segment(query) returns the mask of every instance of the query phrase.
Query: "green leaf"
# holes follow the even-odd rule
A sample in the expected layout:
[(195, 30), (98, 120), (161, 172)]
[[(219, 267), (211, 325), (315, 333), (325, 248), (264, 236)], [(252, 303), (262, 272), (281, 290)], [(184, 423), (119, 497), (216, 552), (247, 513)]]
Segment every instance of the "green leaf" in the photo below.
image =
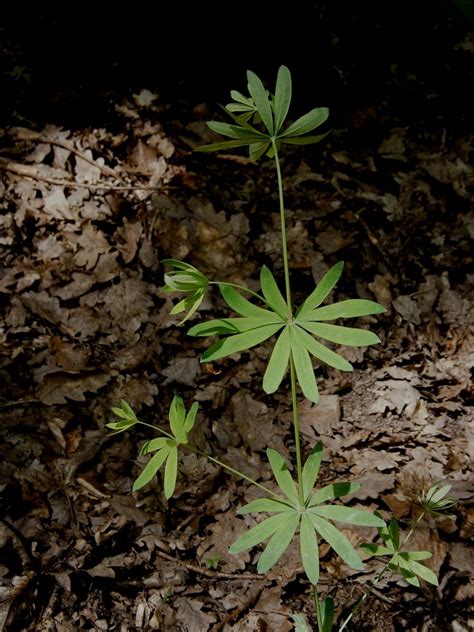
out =
[(173, 495), (175, 489), (177, 474), (178, 451), (176, 447), (175, 447), (170, 449), (168, 458), (167, 458), (164, 475), (164, 492), (166, 499), (170, 499)]
[(242, 140), (254, 142), (257, 140), (261, 140), (265, 138), (265, 135), (253, 129), (249, 129), (248, 127), (243, 127), (215, 121), (210, 121), (206, 124), (211, 130), (219, 134), (228, 136), (234, 139)]
[(291, 102), (292, 92), (292, 85), (291, 74), (289, 70), (286, 66), (282, 65), (279, 69), (277, 78), (274, 102), (275, 124), (275, 134), (279, 134), (278, 133), (287, 116)]
[(274, 318), (275, 322), (280, 320), (277, 314), (269, 310), (257, 306), (246, 299), (232, 287), (224, 284), (220, 284), (219, 287), (222, 295), (227, 305), (240, 315), (251, 318)]
[(360, 545), (360, 548), (368, 555), (375, 555), (380, 556), (389, 555), (393, 555), (394, 551), (392, 548), (382, 546), (370, 543), (365, 543)]
[(333, 304), (321, 307), (304, 314), (301, 320), (333, 320), (339, 318), (347, 318), (371, 315), (385, 312), (387, 310), (384, 307), (372, 301), (361, 299), (349, 299)]
[(275, 324), (265, 325), (249, 331), (227, 337), (218, 341), (205, 351), (201, 358), (201, 362), (207, 362), (216, 360), (240, 351), (246, 351), (269, 338), (277, 332), (283, 325), (283, 323), (277, 323)]
[(309, 511), (307, 514), (316, 530), (322, 537), (334, 550), (343, 560), (353, 568), (363, 570), (363, 564), (359, 555), (347, 538), (334, 526), (323, 518)]
[(260, 141), (249, 145), (249, 156), (252, 160), (257, 161), (268, 149), (270, 145), (268, 141)]
[(230, 93), (232, 99), (237, 102), (240, 103), (244, 104), (252, 108), (255, 108), (253, 101), (253, 100), (243, 95), (238, 91), (234, 90), (233, 89)]
[(253, 107), (239, 103), (230, 103), (225, 106), (225, 110), (229, 112), (251, 112), (253, 111)]
[(368, 346), (374, 344), (380, 343), (379, 337), (372, 332), (364, 329), (346, 327), (324, 323), (311, 322), (307, 321), (303, 321), (299, 324), (314, 335), (334, 343), (350, 346), (359, 347)]
[(313, 514), (315, 514), (327, 519), (334, 520), (348, 524), (372, 527), (380, 527), (385, 524), (382, 519), (370, 513), (355, 508), (335, 505), (318, 505), (308, 510)]
[(303, 490), (303, 494), (305, 501), (306, 501), (313, 489), (318, 476), (323, 454), (323, 446), (322, 442), (318, 442), (316, 446), (311, 451), (304, 465), (302, 474)]
[(266, 573), (277, 562), (288, 547), (294, 537), (300, 518), (298, 512), (292, 512), (281, 515), (280, 522), (280, 526), (270, 539), (258, 561), (257, 570), (260, 573)]
[(308, 296), (300, 307), (297, 312), (297, 318), (306, 314), (320, 305), (331, 292), (337, 283), (342, 273), (344, 265), (344, 261), (341, 261), (336, 264), (325, 274), (312, 293)]
[(250, 94), (251, 95), (262, 120), (270, 135), (273, 135), (274, 131), (272, 111), (268, 96), (263, 84), (259, 77), (251, 71), (247, 71), (248, 86)]
[(179, 395), (175, 395), (171, 403), (169, 410), (169, 420), (171, 431), (176, 438), (180, 433), (183, 427), (186, 413), (184, 404), (183, 400)]
[(300, 533), (300, 551), (303, 567), (310, 582), (315, 586), (319, 580), (319, 555), (317, 537), (315, 530), (310, 520), (306, 514), (302, 514), (301, 518)]
[(241, 333), (254, 329), (264, 325), (275, 324), (282, 321), (273, 312), (267, 311), (268, 315), (257, 318), (248, 318), (244, 317), (235, 318), (217, 319), (197, 324), (189, 329), (188, 335), (195, 336), (204, 336), (221, 335)]
[(315, 144), (319, 142), (325, 138), (329, 135), (330, 131), (322, 134), (317, 135), (313, 135), (298, 137), (289, 137), (281, 138), (280, 136), (280, 141), (285, 144), (296, 145), (304, 145)]
[(283, 457), (275, 450), (269, 447), (266, 452), (275, 478), (281, 491), (283, 492), (292, 503), (299, 504), (297, 488), (285, 461)]
[(416, 561), (410, 560), (409, 563), (409, 567), (412, 572), (419, 577), (432, 584), (436, 586), (439, 584), (438, 579), (435, 573), (430, 569), (424, 565), (420, 564)]
[(334, 600), (330, 597), (326, 597), (321, 603), (321, 612), (322, 628), (319, 632), (332, 632), (334, 615), (335, 608), (334, 607)]
[(186, 416), (183, 430), (187, 435), (191, 431), (194, 425), (199, 406), (198, 402), (194, 402), (190, 408)]
[(234, 542), (229, 549), (229, 553), (236, 554), (249, 549), (255, 546), (268, 538), (276, 532), (281, 524), (281, 514), (277, 514), (269, 517), (247, 531)]
[(246, 514), (256, 512), (281, 512), (294, 511), (293, 507), (285, 503), (285, 502), (270, 498), (261, 498), (250, 502), (239, 509), (237, 513), (242, 514)]
[(283, 319), (287, 319), (289, 314), (287, 302), (284, 299), (271, 271), (264, 265), (261, 270), (260, 277), (261, 288), (264, 296), (268, 304), (274, 312), (276, 312)]
[(282, 133), (279, 136), (282, 140), (287, 137), (296, 136), (301, 136), (311, 131), (326, 121), (329, 115), (329, 110), (325, 107), (311, 109), (311, 111), (301, 117), (293, 123)]
[[(448, 494), (452, 487), (452, 485), (447, 485), (437, 489), (437, 486), (435, 486), (429, 490), (427, 497), (430, 504), (435, 504), (445, 497)], [(430, 494), (429, 492), (434, 492)]]
[(169, 454), (170, 449), (167, 445), (159, 451), (152, 457), (139, 476), (135, 481), (132, 488), (132, 491), (136, 491), (140, 489), (150, 482), (151, 480), (156, 474)]
[(309, 400), (315, 403), (319, 402), (319, 394), (313, 368), (309, 354), (305, 347), (302, 343), (300, 338), (296, 333), (294, 327), (290, 327), (290, 334), (291, 353), (293, 360), (298, 381), (304, 396)]
[(167, 442), (171, 440), (166, 437), (160, 437), (153, 439), (146, 442), (141, 449), (140, 453), (142, 456), (151, 452), (154, 452), (163, 448), (167, 445), (169, 445)]
[(392, 518), (389, 523), (387, 527), (386, 527), (391, 541), (396, 551), (400, 548), (400, 531), (398, 523), (396, 519)]
[(360, 483), (355, 482), (351, 483), (347, 482), (341, 482), (337, 483), (333, 483), (325, 486), (318, 490), (312, 497), (308, 506), (313, 506), (327, 501), (328, 500), (336, 499), (346, 495), (354, 493), (356, 491), (361, 487)]
[(281, 333), (278, 338), (273, 349), (272, 353), (263, 378), (263, 390), (269, 394), (275, 392), (280, 385), (286, 373), (288, 366), (290, 351), (290, 337), (289, 326), (286, 326)]
[(412, 551), (408, 552), (405, 552), (400, 555), (402, 555), (406, 557), (407, 558), (405, 559), (418, 561), (426, 559), (431, 558), (433, 554), (431, 552), (427, 551)]
[(206, 153), (236, 148), (246, 146), (254, 142), (254, 138), (249, 138), (246, 140), (236, 140), (226, 141), (204, 145), (194, 148), (194, 152)]
[(319, 342), (317, 341), (299, 326), (295, 326), (295, 334), (300, 338), (302, 343), (311, 354), (321, 361), (329, 365), (330, 366), (343, 371), (352, 371), (353, 369), (352, 365), (340, 355), (329, 349)]

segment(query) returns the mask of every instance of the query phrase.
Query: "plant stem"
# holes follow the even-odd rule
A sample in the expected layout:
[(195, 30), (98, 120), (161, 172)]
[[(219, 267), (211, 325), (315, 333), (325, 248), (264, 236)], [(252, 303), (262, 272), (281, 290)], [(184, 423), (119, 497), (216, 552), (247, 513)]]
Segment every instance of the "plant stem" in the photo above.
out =
[(321, 611), (318, 594), (317, 589), (317, 585), (313, 585), (312, 590), (314, 605), (316, 613), (318, 630), (322, 632), (322, 623)]
[(152, 428), (155, 432), (157, 431), (163, 434), (169, 438), (171, 439), (175, 439), (175, 437), (171, 434), (160, 428), (148, 423), (138, 420), (137, 419), (137, 424), (143, 425), (147, 427)]
[(235, 283), (218, 281), (211, 281), (210, 280), (209, 285), (224, 285), (236, 288), (242, 291), (244, 291), (252, 295), (257, 298), (261, 301), (265, 303), (266, 303), (266, 301), (264, 297), (256, 292), (253, 291), (248, 288), (245, 287)]
[(263, 491), (267, 494), (281, 501), (284, 499), (269, 488), (259, 483), (250, 477), (246, 475), (240, 471), (233, 468), (227, 464), (214, 457), (213, 457), (202, 451), (186, 444), (183, 444), (183, 446), (192, 452), (199, 455), (204, 457), (225, 469), (235, 475), (245, 480)]
[(285, 214), (283, 188), (282, 177), (276, 143), (275, 139), (272, 139), (272, 143), (274, 154), (277, 175), (278, 183), (279, 200), (280, 210), (280, 225), (281, 229), (282, 251), (284, 269), (286, 296), (288, 307), (288, 313), (290, 322), (292, 318), (292, 305), (290, 281), (288, 256), (286, 232)]
[[(354, 615), (370, 595), (387, 570), (389, 562), (387, 562), (382, 569), (371, 583), (368, 588), (352, 609), (348, 617), (344, 621), (338, 631), (342, 632), (346, 627)], [(415, 531), (418, 525), (426, 514), (426, 510), (423, 510), (403, 540), (400, 550), (404, 547)]]

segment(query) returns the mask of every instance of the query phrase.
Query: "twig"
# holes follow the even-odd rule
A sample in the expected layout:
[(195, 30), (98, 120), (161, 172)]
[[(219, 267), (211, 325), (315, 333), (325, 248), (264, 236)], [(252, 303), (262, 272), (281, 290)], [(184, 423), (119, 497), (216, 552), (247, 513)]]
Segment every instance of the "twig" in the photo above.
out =
[(0, 169), (4, 170), (24, 178), (28, 178), (54, 185), (63, 186), (70, 188), (84, 188), (93, 191), (99, 190), (108, 191), (132, 191), (139, 190), (162, 191), (166, 191), (174, 187), (165, 186), (157, 187), (146, 185), (123, 186), (121, 185), (116, 186), (112, 185), (100, 184), (80, 183), (47, 177), (39, 174), (36, 168), (30, 166), (12, 162), (0, 157)]
[(105, 175), (114, 177), (123, 180), (122, 176), (118, 174), (111, 168), (107, 166), (102, 166), (98, 164), (92, 159), (86, 156), (74, 147), (73, 143), (68, 143), (48, 137), (27, 128), (17, 128), (15, 135), (18, 139), (53, 145), (63, 148), (75, 155), (82, 160), (95, 167), (101, 171)]
[(267, 578), (263, 576), (255, 574), (240, 574), (226, 573), (214, 570), (208, 569), (188, 563), (159, 550), (156, 550), (157, 554), (162, 558), (182, 566), (188, 570), (195, 573), (200, 574), (213, 579), (247, 580), (254, 580), (265, 581)]

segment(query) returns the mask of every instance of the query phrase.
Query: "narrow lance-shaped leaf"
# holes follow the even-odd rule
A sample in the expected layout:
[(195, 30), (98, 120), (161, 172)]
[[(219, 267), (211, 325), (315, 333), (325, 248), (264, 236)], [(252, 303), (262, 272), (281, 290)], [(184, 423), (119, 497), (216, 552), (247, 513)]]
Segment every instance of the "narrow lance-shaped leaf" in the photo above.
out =
[(185, 416), (185, 408), (183, 400), (179, 395), (175, 395), (171, 403), (169, 410), (169, 420), (171, 431), (176, 438), (179, 435), (184, 424)]
[(262, 291), (267, 302), (271, 309), (284, 319), (288, 318), (288, 306), (270, 270), (264, 265), (261, 270), (260, 279)]
[(194, 402), (191, 407), (186, 416), (183, 430), (186, 434), (190, 432), (194, 425), (199, 406), (198, 402)]
[(218, 341), (205, 351), (201, 358), (202, 362), (214, 361), (237, 352), (248, 350), (275, 334), (284, 324), (278, 324), (265, 325), (241, 334), (232, 335)]
[(328, 136), (330, 132), (328, 132), (321, 134), (317, 135), (313, 135), (292, 137), (279, 138), (280, 142), (285, 144), (296, 145), (305, 145), (314, 144), (318, 143)]
[(334, 605), (334, 600), (330, 597), (326, 597), (321, 604), (321, 616), (322, 628), (319, 632), (332, 632), (334, 615), (335, 610)]
[(321, 516), (321, 517), (349, 524), (372, 527), (380, 527), (384, 525), (384, 523), (382, 519), (368, 512), (349, 507), (333, 505), (320, 505), (310, 508), (311, 513)]
[(274, 449), (268, 448), (266, 452), (274, 475), (278, 485), (284, 494), (288, 497), (291, 502), (298, 503), (298, 494), (295, 483), (289, 471), (286, 463), (282, 456)]
[(286, 137), (299, 136), (311, 131), (326, 121), (329, 115), (329, 111), (327, 107), (313, 108), (312, 110), (298, 119), (280, 134), (280, 138), (283, 139)]
[(309, 400), (315, 403), (319, 402), (319, 394), (313, 369), (310, 357), (308, 352), (302, 343), (300, 338), (296, 334), (293, 326), (290, 330), (291, 348), (291, 357), (293, 358), (297, 379), (304, 396)]
[(229, 549), (230, 554), (236, 554), (249, 549), (270, 537), (279, 527), (281, 523), (281, 514), (276, 514), (278, 515), (271, 516), (255, 526), (248, 530), (233, 543)]
[(249, 156), (252, 160), (257, 161), (261, 156), (265, 154), (269, 147), (269, 142), (265, 140), (266, 141), (260, 141), (249, 145)]
[(330, 366), (343, 371), (352, 371), (353, 369), (352, 365), (344, 358), (333, 351), (329, 349), (313, 338), (305, 331), (301, 328), (295, 325), (295, 334), (300, 338), (302, 343), (309, 352), (319, 360), (329, 365)]
[(386, 312), (384, 307), (372, 301), (361, 299), (351, 299), (318, 308), (304, 314), (300, 319), (307, 320), (333, 320), (339, 318), (348, 318), (364, 316)]
[(319, 580), (319, 555), (317, 537), (315, 530), (310, 520), (306, 514), (302, 514), (300, 528), (300, 551), (303, 567), (310, 582), (315, 586)]
[(256, 512), (279, 512), (294, 511), (294, 507), (281, 501), (271, 498), (261, 498), (250, 502), (242, 507), (238, 511), (239, 514), (246, 514)]
[(177, 471), (178, 451), (176, 447), (170, 449), (168, 458), (166, 462), (164, 476), (164, 493), (166, 498), (170, 499), (173, 495), (175, 488), (177, 475)]
[(263, 122), (268, 131), (271, 136), (274, 132), (273, 119), (271, 107), (267, 93), (260, 78), (256, 74), (251, 71), (247, 71), (247, 75), (249, 91), (252, 97)]
[(224, 284), (220, 284), (219, 287), (222, 295), (225, 301), (234, 311), (243, 316), (253, 318), (274, 318), (276, 322), (279, 319), (278, 315), (269, 310), (265, 309), (253, 304), (236, 291), (233, 287)]
[(303, 493), (305, 502), (312, 491), (318, 476), (323, 454), (323, 447), (322, 442), (318, 442), (316, 446), (312, 449), (304, 465), (302, 474), (303, 482)]
[(313, 525), (317, 531), (342, 559), (353, 568), (358, 569), (363, 569), (363, 564), (359, 555), (347, 538), (335, 527), (325, 519), (310, 512), (307, 513)]
[(292, 90), (292, 83), (290, 71), (286, 66), (282, 65), (279, 69), (277, 77), (274, 102), (275, 124), (275, 132), (277, 135), (287, 116), (291, 102)]
[(277, 339), (264, 375), (263, 384), (263, 390), (269, 394), (275, 392), (280, 385), (288, 368), (290, 351), (290, 339), (289, 326), (286, 326)]
[(344, 261), (341, 261), (336, 264), (325, 274), (312, 293), (305, 300), (297, 312), (297, 316), (302, 316), (319, 306), (331, 292), (337, 283), (342, 273), (344, 265)]
[(357, 482), (350, 483), (348, 482), (341, 482), (337, 483), (333, 483), (325, 486), (320, 489), (312, 496), (308, 506), (312, 506), (331, 500), (339, 498), (346, 495), (351, 494), (360, 489), (361, 485)]
[(301, 326), (314, 335), (334, 343), (350, 346), (360, 347), (380, 343), (380, 339), (377, 335), (370, 331), (363, 329), (339, 326), (326, 323), (313, 322), (309, 321), (301, 321)]
[(164, 447), (153, 456), (133, 484), (132, 491), (136, 491), (140, 489), (150, 482), (157, 473), (160, 468), (167, 457), (169, 453), (170, 447)]
[(265, 135), (253, 129), (249, 129), (248, 127), (242, 127), (237, 125), (233, 125), (216, 121), (209, 121), (207, 124), (211, 130), (219, 134), (228, 136), (234, 139), (243, 140), (249, 140), (253, 142), (264, 139)]
[(225, 141), (203, 145), (195, 148), (193, 151), (203, 153), (209, 153), (211, 152), (237, 148), (247, 146), (251, 143), (254, 142), (254, 138), (248, 138), (244, 140), (235, 140)]
[(280, 526), (270, 539), (259, 559), (256, 570), (260, 573), (265, 573), (269, 571), (280, 558), (287, 548), (293, 539), (299, 522), (299, 514), (295, 512), (280, 515)]

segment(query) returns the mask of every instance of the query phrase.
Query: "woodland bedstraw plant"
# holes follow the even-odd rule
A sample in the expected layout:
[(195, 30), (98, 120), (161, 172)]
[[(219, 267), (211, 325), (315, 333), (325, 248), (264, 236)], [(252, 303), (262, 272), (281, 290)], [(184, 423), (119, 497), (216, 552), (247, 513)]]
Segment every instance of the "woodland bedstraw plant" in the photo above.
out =
[[(287, 247), (285, 210), (279, 153), (284, 145), (304, 145), (319, 142), (326, 134), (312, 134), (329, 116), (325, 107), (315, 108), (292, 123), (286, 124), (292, 93), (291, 74), (284, 65), (279, 70), (274, 94), (268, 93), (259, 77), (248, 71), (248, 96), (236, 91), (231, 92), (232, 102), (223, 108), (231, 123), (209, 121), (209, 128), (229, 139), (221, 142), (201, 147), (197, 151), (207, 152), (247, 147), (251, 158), (257, 160), (264, 155), (274, 160), (278, 187), (284, 282), (284, 293), (279, 287), (271, 270), (263, 265), (260, 274), (260, 293), (232, 283), (208, 280), (197, 268), (185, 262), (167, 258), (164, 291), (181, 293), (185, 296), (172, 309), (172, 314), (185, 313), (181, 324), (195, 314), (209, 285), (217, 285), (226, 304), (236, 315), (193, 325), (187, 333), (192, 336), (212, 336), (218, 339), (202, 354), (202, 362), (216, 361), (237, 352), (245, 351), (270, 339), (273, 347), (263, 378), (263, 389), (268, 395), (278, 390), (289, 370), (294, 439), (295, 477), (282, 454), (271, 448), (267, 448), (267, 458), (276, 483), (277, 492), (191, 445), (188, 439), (196, 418), (198, 405), (195, 401), (187, 412), (182, 397), (175, 396), (169, 409), (169, 432), (157, 426), (149, 426), (161, 435), (145, 443), (140, 453), (153, 455), (133, 485), (135, 491), (148, 484), (162, 468), (164, 495), (169, 499), (174, 493), (181, 450), (191, 451), (208, 459), (257, 487), (264, 494), (240, 509), (240, 513), (264, 514), (265, 518), (240, 536), (229, 550), (236, 554), (267, 541), (258, 561), (257, 571), (265, 574), (279, 559), (293, 540), (298, 538), (302, 567), (312, 587), (318, 632), (329, 632), (333, 629), (334, 603), (330, 597), (320, 600), (317, 589), (320, 575), (319, 544), (322, 539), (353, 569), (363, 569), (362, 557), (334, 522), (378, 529), (382, 544), (370, 543), (362, 547), (366, 555), (388, 556), (388, 561), (339, 629), (343, 630), (385, 572), (399, 573), (408, 583), (419, 586), (419, 578), (437, 585), (435, 574), (420, 562), (432, 554), (422, 551), (406, 551), (405, 547), (413, 528), (400, 544), (399, 525), (393, 517), (387, 526), (379, 514), (361, 510), (335, 502), (360, 488), (358, 482), (336, 482), (320, 487), (315, 487), (323, 455), (323, 446), (319, 441), (303, 459), (298, 412), (298, 386), (305, 398), (316, 404), (320, 398), (311, 358), (342, 371), (352, 371), (351, 363), (320, 341), (363, 348), (381, 341), (369, 330), (332, 323), (341, 319), (380, 314), (386, 309), (370, 300), (352, 299), (323, 305), (342, 275), (343, 263), (339, 262), (328, 271), (313, 291), (295, 308), (293, 300)], [(453, 500), (446, 497), (450, 486), (435, 486), (420, 498), (423, 510), (416, 524), (428, 513), (435, 515), (452, 506)], [(141, 423), (127, 402), (112, 410), (121, 419), (107, 424), (115, 433), (128, 430)], [(307, 629), (301, 614), (293, 617), (298, 630)]]

